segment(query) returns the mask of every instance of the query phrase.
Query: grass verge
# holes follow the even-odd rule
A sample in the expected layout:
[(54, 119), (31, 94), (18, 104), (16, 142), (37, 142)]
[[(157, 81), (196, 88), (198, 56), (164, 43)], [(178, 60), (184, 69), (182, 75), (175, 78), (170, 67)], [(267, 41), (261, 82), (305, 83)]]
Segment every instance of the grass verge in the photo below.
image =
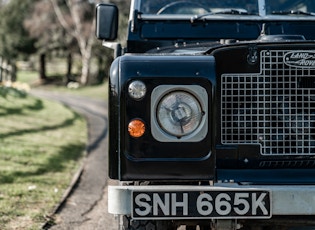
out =
[(84, 119), (74, 112), (63, 106), (57, 103), (34, 98), (13, 88), (0, 87), (0, 229), (39, 229), (46, 220), (46, 216), (49, 215), (55, 206), (60, 200), (65, 190), (68, 186), (74, 174), (79, 167), (84, 152), (87, 136), (86, 124)]

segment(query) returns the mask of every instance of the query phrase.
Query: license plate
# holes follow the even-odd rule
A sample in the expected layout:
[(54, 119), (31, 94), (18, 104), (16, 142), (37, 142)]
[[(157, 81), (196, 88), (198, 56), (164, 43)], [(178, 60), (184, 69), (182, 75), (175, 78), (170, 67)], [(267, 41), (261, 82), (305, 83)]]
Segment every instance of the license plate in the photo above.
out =
[(260, 190), (233, 190), (215, 191), (211, 190), (211, 191), (157, 191), (132, 191), (132, 219), (205, 219), (214, 218), (218, 219), (237, 218), (271, 218), (271, 200), (270, 191)]

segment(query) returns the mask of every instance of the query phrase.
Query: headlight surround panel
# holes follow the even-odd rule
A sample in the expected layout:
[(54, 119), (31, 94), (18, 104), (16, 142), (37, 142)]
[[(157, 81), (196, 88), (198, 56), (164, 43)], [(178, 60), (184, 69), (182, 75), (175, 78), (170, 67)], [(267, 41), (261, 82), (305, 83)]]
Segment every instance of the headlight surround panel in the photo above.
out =
[[(179, 161), (184, 160), (199, 161), (207, 158), (211, 155), (212, 141), (213, 136), (210, 121), (211, 117), (212, 85), (206, 78), (192, 78), (188, 77), (182, 78), (161, 78), (142, 77), (138, 78), (132, 78), (127, 81), (124, 88), (127, 89), (130, 83), (136, 80), (140, 80), (147, 86), (147, 95), (141, 100), (135, 100), (126, 93), (120, 107), (126, 109), (121, 111), (121, 114), (124, 114), (121, 133), (122, 149), (126, 157), (132, 161)], [(173, 134), (167, 133), (158, 120), (156, 112), (161, 101), (174, 92), (189, 95), (193, 100), (199, 106), (202, 113), (199, 124), (190, 132), (186, 135), (179, 137)], [(134, 138), (129, 135), (126, 127), (130, 121), (137, 118), (140, 119), (146, 124), (146, 132), (141, 138)]]
[(161, 85), (153, 89), (151, 97), (151, 128), (152, 136), (157, 140), (161, 142), (197, 142), (202, 140), (206, 137), (208, 130), (208, 121), (207, 117), (208, 111), (208, 95), (206, 90), (202, 87), (198, 85)]
[[(123, 55), (114, 62), (114, 68), (111, 68), (109, 106), (110, 104), (109, 137), (109, 165), (112, 165), (111, 177), (126, 181), (133, 180), (209, 180), (214, 179), (215, 161), (214, 146), (213, 146), (215, 135), (213, 122), (214, 117), (214, 95), (216, 84), (214, 58), (210, 56), (179, 56)], [(152, 109), (151, 100), (153, 90), (162, 85), (174, 86), (175, 90), (179, 89), (193, 99), (194, 103), (199, 102), (201, 110), (207, 110), (197, 128), (180, 139), (183, 141), (174, 140), (169, 142), (158, 140), (152, 134), (151, 113)], [(145, 133), (139, 137), (132, 137), (128, 131), (128, 124), (135, 119), (140, 119), (145, 127)], [(144, 97), (134, 98), (128, 92), (128, 88), (133, 81), (140, 81), (145, 85), (146, 91)], [(196, 87), (206, 90), (206, 95), (193, 94), (189, 88)], [(178, 110), (176, 116), (180, 119), (182, 111)], [(182, 109), (188, 111), (187, 105), (183, 105)], [(199, 130), (202, 126), (207, 126), (207, 128)], [(201, 138), (202, 131), (206, 135)], [(193, 140), (194, 135), (200, 137)], [(202, 101), (207, 101), (208, 106)]]

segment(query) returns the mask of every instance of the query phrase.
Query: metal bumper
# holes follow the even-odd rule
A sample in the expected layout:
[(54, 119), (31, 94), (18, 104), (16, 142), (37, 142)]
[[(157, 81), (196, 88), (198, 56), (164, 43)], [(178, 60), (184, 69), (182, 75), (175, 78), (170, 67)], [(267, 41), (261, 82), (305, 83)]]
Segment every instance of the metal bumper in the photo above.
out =
[(216, 184), (213, 186), (108, 186), (108, 209), (109, 213), (119, 215), (127, 215), (131, 214), (131, 202), (132, 204), (131, 195), (132, 191), (136, 190), (145, 192), (146, 191), (208, 191), (221, 189), (223, 190), (228, 188), (243, 189), (262, 189), (271, 191), (272, 215), (315, 215), (315, 185), (305, 186), (286, 185), (282, 186), (246, 186), (234, 184)]

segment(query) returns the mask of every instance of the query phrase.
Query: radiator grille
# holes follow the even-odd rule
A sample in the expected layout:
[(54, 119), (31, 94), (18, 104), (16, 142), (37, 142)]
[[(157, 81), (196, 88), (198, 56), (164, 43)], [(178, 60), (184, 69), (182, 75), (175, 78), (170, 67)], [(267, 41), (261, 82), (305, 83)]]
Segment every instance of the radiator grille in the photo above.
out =
[(261, 72), (256, 74), (223, 74), (221, 80), (221, 140), (223, 144), (261, 144), (261, 155), (315, 155), (315, 72), (314, 68), (308, 67), (303, 68), (284, 64), (284, 56), (291, 51), (277, 50), (261, 51), (260, 55), (261, 67)]

